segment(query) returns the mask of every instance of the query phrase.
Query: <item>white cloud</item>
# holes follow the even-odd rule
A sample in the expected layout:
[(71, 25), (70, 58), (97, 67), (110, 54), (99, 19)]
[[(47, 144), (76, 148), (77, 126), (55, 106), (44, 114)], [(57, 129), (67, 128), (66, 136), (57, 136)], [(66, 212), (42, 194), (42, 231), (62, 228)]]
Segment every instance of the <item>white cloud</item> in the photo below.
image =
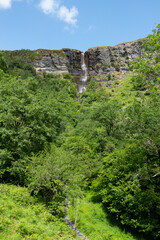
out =
[(7, 9), (11, 7), (11, 0), (0, 0), (0, 9)]
[[(69, 25), (72, 26), (76, 27), (77, 21), (78, 9), (74, 6), (69, 9), (69, 8), (64, 5), (61, 5), (60, 2), (62, 0), (39, 0), (39, 8), (46, 14), (54, 15), (55, 16), (62, 21), (63, 21)], [(12, 4), (13, 1), (22, 1), (24, 0), (0, 0), (0, 9), (6, 9), (11, 8)], [(26, 0), (28, 3), (33, 1), (35, 0)]]
[(70, 9), (69, 9), (65, 6), (64, 5), (60, 7), (58, 11), (58, 17), (63, 21), (69, 24), (75, 25), (77, 23), (77, 19), (76, 18), (78, 14), (78, 9), (75, 7), (74, 6)]
[(50, 14), (55, 15), (61, 20), (68, 24), (75, 25), (76, 25), (77, 21), (78, 9), (74, 6), (70, 9), (63, 5), (61, 6), (58, 0), (41, 0), (39, 6), (44, 13), (46, 14)]
[(0, 9), (6, 9), (11, 8), (12, 4), (13, 1), (21, 1), (23, 0), (0, 0)]
[(57, 1), (53, 0), (41, 0), (40, 4), (39, 5), (39, 6), (43, 11), (45, 14), (50, 14), (55, 13), (59, 6), (59, 3)]

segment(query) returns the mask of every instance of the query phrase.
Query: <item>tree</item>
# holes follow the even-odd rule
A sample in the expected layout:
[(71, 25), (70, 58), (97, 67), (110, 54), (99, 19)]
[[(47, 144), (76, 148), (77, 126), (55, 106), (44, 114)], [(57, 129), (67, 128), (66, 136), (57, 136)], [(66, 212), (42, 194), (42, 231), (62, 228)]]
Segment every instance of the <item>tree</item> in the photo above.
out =
[(154, 85), (155, 83), (159, 83), (160, 79), (160, 24), (158, 24), (156, 28), (156, 29), (153, 30), (153, 34), (148, 35), (148, 39), (144, 42), (143, 46), (144, 58), (142, 59), (140, 58), (135, 61), (132, 65), (131, 69), (136, 73), (134, 77), (133, 78), (133, 83), (136, 90), (144, 90), (149, 87)]
[[(144, 44), (145, 59), (138, 59), (133, 65), (135, 75), (132, 81), (134, 88), (137, 92), (137, 97), (133, 103), (128, 106), (126, 105), (121, 113), (122, 124), (124, 136), (123, 141), (121, 138), (121, 144), (105, 157), (102, 160), (103, 164), (101, 169), (100, 169), (98, 178), (94, 180), (93, 184), (97, 197), (100, 198), (107, 210), (114, 214), (121, 222), (123, 224), (139, 230), (146, 233), (153, 239), (159, 239), (160, 235), (160, 224), (159, 226), (160, 213), (160, 142), (159, 138), (160, 134), (160, 125), (159, 121), (160, 117), (160, 112), (159, 103), (160, 99), (159, 95), (160, 57), (160, 26), (159, 24), (152, 34), (148, 36), (148, 40)], [(103, 116), (104, 110), (98, 116), (99, 121), (105, 125), (110, 118), (106, 120)], [(138, 94), (141, 90), (143, 94)]]
[[(0, 142), (1, 154), (3, 158), (1, 162), (1, 168), (4, 173), (4, 179), (8, 181), (12, 175), (15, 181), (22, 182), (25, 176), (24, 169), (24, 158), (31, 155), (33, 153), (37, 153), (43, 149), (45, 145), (56, 140), (56, 138), (60, 132), (64, 129), (62, 122), (64, 115), (64, 111), (62, 110), (62, 106), (52, 94), (48, 92), (48, 85), (41, 87), (45, 84), (45, 80), (37, 79), (29, 78), (24, 81), (23, 79), (7, 75), (1, 72), (0, 79), (1, 77), (0, 100)], [(4, 154), (8, 157), (4, 158)]]
[(150, 156), (150, 152), (144, 146), (142, 141), (132, 140), (126, 145), (125, 149), (116, 149), (113, 153), (108, 155), (107, 157), (103, 159), (103, 169), (100, 171), (98, 179), (93, 182), (93, 186), (101, 197), (105, 207), (120, 220), (122, 224), (128, 225), (131, 227), (152, 235), (152, 239), (156, 239), (160, 236), (159, 231), (160, 230), (159, 226), (160, 210), (159, 212), (160, 194), (160, 183), (158, 175), (160, 168), (158, 171), (159, 162), (159, 158), (158, 153)]
[(6, 72), (8, 68), (7, 64), (4, 59), (4, 53), (0, 51), (0, 69), (4, 71), (5, 72)]
[(108, 101), (97, 104), (97, 103), (92, 106), (91, 113), (91, 117), (92, 121), (93, 119), (99, 123), (99, 125), (104, 127), (106, 131), (106, 135), (109, 136), (114, 136), (116, 133), (118, 129), (118, 120), (119, 114), (118, 112), (120, 108), (120, 105), (115, 101)]

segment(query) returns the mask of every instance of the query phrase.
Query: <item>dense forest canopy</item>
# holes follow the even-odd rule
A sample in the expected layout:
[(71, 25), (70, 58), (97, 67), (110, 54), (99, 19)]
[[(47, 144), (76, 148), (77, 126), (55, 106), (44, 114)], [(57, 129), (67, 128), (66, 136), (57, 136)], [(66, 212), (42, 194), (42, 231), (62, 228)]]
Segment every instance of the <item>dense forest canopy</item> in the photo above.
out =
[(38, 76), (31, 65), (22, 61), (21, 57), (15, 58), (5, 59), (5, 53), (0, 53), (0, 177), (1, 183), (10, 183), (27, 187), (30, 193), (48, 206), (52, 214), (59, 217), (63, 216), (62, 208), (66, 194), (75, 198), (84, 196), (86, 191), (91, 193), (93, 202), (102, 203), (105, 210), (117, 219), (121, 224), (137, 231), (143, 232), (145, 237), (151, 239), (159, 239), (160, 235), (160, 103), (160, 24), (157, 27), (144, 43), (144, 58), (129, 64), (133, 73), (122, 80), (113, 81), (109, 79), (106, 83), (97, 83), (91, 80), (85, 92), (79, 96), (71, 74), (56, 75), (43, 73), (43, 76)]

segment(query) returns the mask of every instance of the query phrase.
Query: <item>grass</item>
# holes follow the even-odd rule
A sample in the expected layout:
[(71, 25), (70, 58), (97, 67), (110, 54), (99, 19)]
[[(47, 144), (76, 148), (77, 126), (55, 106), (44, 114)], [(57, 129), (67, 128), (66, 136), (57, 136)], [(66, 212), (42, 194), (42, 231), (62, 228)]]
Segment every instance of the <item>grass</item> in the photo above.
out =
[(36, 50), (36, 53), (41, 55), (42, 54), (46, 54), (59, 55), (61, 57), (65, 57), (66, 55), (64, 51), (62, 50), (55, 50), (43, 49), (40, 49)]
[[(102, 79), (103, 81), (103, 79), (108, 82), (109, 80), (114, 81), (115, 79), (118, 80), (123, 79), (126, 75), (116, 71), (112, 72), (110, 72), (106, 74), (102, 74), (104, 75), (100, 74), (92, 75), (91, 78), (91, 80), (100, 81), (100, 83)], [(107, 65), (107, 63), (105, 64), (103, 64), (103, 66)]]
[(132, 79), (132, 75), (128, 75), (121, 78), (115, 80), (111, 80), (106, 82), (102, 82), (101, 85), (105, 90), (110, 99), (116, 100), (121, 104), (125, 106), (125, 107), (132, 104), (135, 100), (143, 99), (144, 94), (145, 96), (145, 91), (141, 91), (135, 90), (133, 84)]
[[(81, 200), (80, 199), (78, 203), (72, 199), (71, 203), (69, 207), (69, 212), (68, 214), (73, 223), (77, 217), (77, 222), (76, 226), (81, 232), (87, 236), (89, 240), (137, 240), (144, 239), (140, 237), (138, 238), (134, 236), (129, 232), (127, 232), (123, 229), (115, 224), (111, 223), (111, 222), (105, 211), (104, 212), (103, 207), (101, 203), (94, 203), (91, 201), (91, 197), (92, 196), (88, 195)], [(78, 215), (77, 212), (77, 208), (78, 210)]]
[(74, 235), (66, 224), (63, 219), (59, 219), (54, 216), (41, 204), (37, 202), (35, 198), (31, 197), (28, 192), (26, 188), (19, 187), (12, 185), (0, 184), (0, 239), (3, 240), (47, 240), (51, 240), (62, 239), (60, 240), (76, 239), (72, 236)]
[(149, 100), (152, 98), (153, 101), (157, 101), (157, 95), (159, 95), (160, 93), (160, 85), (155, 85), (155, 86), (151, 88), (149, 87), (143, 90), (139, 90), (135, 89), (134, 84), (134, 80), (133, 75), (127, 75), (122, 79), (112, 80), (107, 82), (103, 82), (102, 85), (102, 86), (106, 91), (108, 95), (111, 99), (116, 100), (120, 103), (125, 107), (129, 106), (127, 105), (132, 105), (136, 100), (143, 101), (143, 99)]
[(128, 76), (127, 76), (123, 79), (118, 80), (110, 82), (106, 84), (106, 90), (110, 95), (113, 98), (119, 102), (123, 105), (128, 105), (134, 102), (137, 98), (139, 93), (138, 91), (133, 89), (133, 85), (131, 81), (132, 80), (132, 76), (130, 75)]

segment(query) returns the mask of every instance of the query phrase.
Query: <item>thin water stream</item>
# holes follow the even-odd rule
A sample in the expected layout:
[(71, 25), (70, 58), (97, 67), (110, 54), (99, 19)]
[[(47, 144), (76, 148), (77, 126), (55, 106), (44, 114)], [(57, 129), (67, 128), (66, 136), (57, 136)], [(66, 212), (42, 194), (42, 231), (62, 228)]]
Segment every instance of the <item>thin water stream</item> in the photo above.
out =
[[(70, 197), (66, 196), (64, 206), (63, 212), (64, 214), (64, 218), (66, 222), (70, 227), (70, 228), (74, 230), (78, 238), (82, 238), (86, 240), (88, 240), (88, 238), (76, 228), (75, 224), (72, 223), (68, 216), (68, 212), (69, 198)], [(64, 189), (67, 189), (67, 187), (65, 184)]]
[[(75, 81), (77, 85), (78, 91), (81, 94), (85, 91), (88, 83), (87, 80), (88, 82), (88, 70), (87, 66), (85, 62), (85, 55), (83, 52), (81, 55), (81, 65), (82, 73), (80, 77), (75, 77)], [(72, 223), (69, 218), (67, 214), (68, 210), (69, 199), (67, 196), (65, 199), (65, 204), (63, 212), (64, 212), (64, 218), (67, 223), (71, 228), (72, 229), (76, 232), (77, 236), (77, 237), (82, 238), (87, 240), (88, 238), (76, 228), (75, 224)], [(65, 187), (66, 189), (66, 186)]]
[(77, 85), (78, 91), (80, 94), (84, 93), (84, 92), (86, 89), (88, 82), (88, 70), (87, 66), (85, 62), (85, 55), (83, 52), (81, 55), (81, 76), (75, 78), (75, 81)]
[(69, 218), (67, 214), (68, 211), (69, 199), (67, 196), (65, 199), (65, 206), (63, 211), (64, 213), (64, 218), (66, 222), (71, 228), (72, 229), (75, 231), (78, 238), (82, 238), (86, 240), (88, 239), (84, 234), (83, 236), (83, 232), (82, 234), (76, 227), (75, 224), (72, 223)]
[(81, 66), (82, 72), (81, 81), (83, 82), (87, 82), (88, 78), (88, 71), (85, 61), (85, 55), (83, 52), (81, 55)]

